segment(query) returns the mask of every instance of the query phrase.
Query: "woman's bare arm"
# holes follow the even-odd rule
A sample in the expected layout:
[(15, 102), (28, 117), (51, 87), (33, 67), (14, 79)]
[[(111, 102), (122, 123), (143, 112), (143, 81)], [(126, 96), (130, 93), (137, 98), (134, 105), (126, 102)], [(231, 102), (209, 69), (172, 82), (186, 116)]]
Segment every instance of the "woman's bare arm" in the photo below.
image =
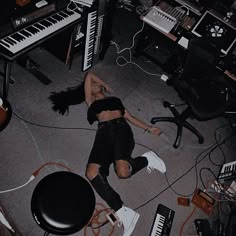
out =
[(142, 129), (143, 129), (143, 130), (156, 135), (160, 135), (161, 134), (161, 130), (159, 128), (155, 127), (153, 127), (147, 124), (141, 120), (137, 118), (130, 114), (131, 113), (127, 110), (125, 110), (124, 118), (126, 119), (134, 125)]
[(101, 85), (105, 88), (107, 92), (112, 92), (112, 91), (109, 85), (107, 84), (101, 79), (98, 76), (91, 72), (88, 72), (85, 77), (85, 82), (84, 86), (85, 92), (85, 100), (88, 106), (92, 105), (91, 104), (94, 100), (95, 99), (93, 95), (92, 94), (92, 83), (97, 83)]
[(85, 100), (88, 106), (90, 106), (93, 101), (94, 101), (94, 97), (92, 95), (92, 75), (91, 73), (87, 73), (84, 79), (84, 84), (85, 96)]

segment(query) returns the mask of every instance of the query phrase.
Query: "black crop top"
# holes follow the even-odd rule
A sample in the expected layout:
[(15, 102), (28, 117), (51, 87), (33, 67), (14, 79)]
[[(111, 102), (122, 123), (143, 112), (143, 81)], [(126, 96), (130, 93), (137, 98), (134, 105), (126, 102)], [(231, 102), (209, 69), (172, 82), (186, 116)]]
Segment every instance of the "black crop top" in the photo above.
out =
[(111, 110), (109, 111), (120, 110), (122, 114), (123, 115), (124, 115), (125, 109), (120, 99), (116, 97), (108, 97), (106, 98), (98, 100), (95, 100), (90, 106), (87, 113), (87, 119), (90, 124), (94, 124), (92, 123), (97, 120), (97, 116), (95, 116), (103, 111), (106, 111)]

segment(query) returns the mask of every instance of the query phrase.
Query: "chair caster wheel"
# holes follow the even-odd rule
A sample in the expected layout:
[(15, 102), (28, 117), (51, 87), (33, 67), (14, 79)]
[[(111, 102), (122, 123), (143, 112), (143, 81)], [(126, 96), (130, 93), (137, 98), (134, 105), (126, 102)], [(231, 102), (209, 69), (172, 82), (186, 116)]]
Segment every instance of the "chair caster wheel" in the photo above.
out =
[(164, 101), (163, 104), (164, 107), (166, 108), (170, 106), (170, 103), (166, 101)]
[(172, 146), (176, 149), (180, 146), (176, 144), (175, 144)]
[(155, 124), (156, 122), (155, 123), (155, 118), (152, 118), (150, 122), (152, 123), (150, 124)]
[(204, 138), (200, 138), (198, 142), (200, 143), (198, 144), (203, 144), (204, 142)]

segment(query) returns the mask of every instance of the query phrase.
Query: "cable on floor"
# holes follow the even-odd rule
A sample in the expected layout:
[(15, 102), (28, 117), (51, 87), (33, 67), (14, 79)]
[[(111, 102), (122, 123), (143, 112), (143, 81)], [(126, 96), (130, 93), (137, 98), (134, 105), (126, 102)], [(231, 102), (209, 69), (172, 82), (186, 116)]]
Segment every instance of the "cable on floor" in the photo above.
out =
[(186, 224), (191, 218), (194, 214), (197, 208), (196, 206), (195, 206), (192, 211), (191, 213), (186, 219), (181, 226), (179, 234), (179, 236), (182, 236), (184, 227)]
[[(105, 212), (105, 214), (109, 213), (111, 210), (111, 208), (106, 208), (103, 204), (99, 203), (96, 203), (95, 211), (91, 219), (88, 224), (84, 227), (84, 236), (90, 235), (91, 234), (87, 234), (88, 229), (91, 229), (94, 236), (99, 236), (99, 235), (103, 236), (101, 233), (101, 232), (100, 228), (106, 224), (109, 223), (108, 219), (100, 219), (102, 218), (101, 214)], [(112, 236), (113, 233), (115, 228), (112, 224), (111, 227), (110, 231), (107, 236)], [(96, 226), (96, 227), (94, 226), (95, 224)], [(97, 209), (100, 208), (102, 209)]]
[[(202, 151), (197, 157), (195, 163), (195, 165), (186, 172), (181, 178), (185, 176), (188, 173), (194, 168), (195, 169), (196, 177), (196, 182), (194, 190), (195, 189), (196, 189), (198, 185), (198, 177), (197, 164), (201, 162), (203, 160), (208, 156), (209, 158), (209, 154), (216, 150), (216, 149), (221, 147), (221, 145), (222, 145), (233, 137), (236, 133), (236, 132), (233, 131), (230, 135), (221, 141), (216, 139), (216, 142), (208, 148)], [(192, 196), (195, 190), (190, 194), (183, 195), (183, 194), (178, 193), (173, 189), (172, 184), (169, 183), (166, 173), (165, 174), (165, 175), (167, 182), (170, 187), (171, 190), (176, 194), (183, 197), (187, 197)], [(206, 152), (207, 151), (209, 151), (209, 152), (204, 155), (202, 159), (198, 160), (202, 154)], [(221, 128), (226, 126), (224, 125), (225, 126), (221, 126), (216, 129), (215, 132), (215, 133)], [(223, 152), (222, 148), (220, 151)], [(211, 173), (215, 176), (213, 172)], [(209, 150), (210, 148), (210, 151)]]
[[(132, 45), (129, 47), (125, 48), (121, 50), (120, 49), (119, 45), (115, 42), (114, 41), (110, 41), (111, 45), (115, 45), (116, 49), (116, 53), (119, 54), (124, 53), (122, 52), (128, 51), (129, 53), (129, 59), (127, 59), (123, 56), (118, 56), (116, 59), (116, 64), (121, 67), (124, 66), (126, 66), (128, 64), (132, 64), (136, 66), (140, 69), (145, 73), (149, 75), (161, 77), (162, 75), (163, 74), (158, 74), (149, 72), (145, 70), (139, 65), (136, 63), (132, 61), (132, 54), (131, 50), (134, 46), (135, 37), (140, 33), (142, 32), (144, 27), (145, 23), (143, 22), (141, 29), (135, 33), (132, 39)], [(119, 60), (123, 60), (124, 62), (125, 63), (120, 63)]]
[[(171, 187), (178, 181), (182, 178), (195, 167), (195, 171), (198, 163), (199, 163), (204, 159), (205, 159), (207, 155), (204, 155), (202, 159), (198, 160), (198, 159), (201, 155), (203, 153), (209, 150), (210, 148), (208, 148), (201, 153), (200, 153), (196, 159), (195, 165), (189, 169), (189, 170), (174, 181), (171, 183), (168, 182), (168, 186), (160, 192), (155, 196), (141, 205), (134, 210), (136, 210), (146, 205), (153, 200), (159, 196), (168, 189), (170, 188), (173, 190)], [(216, 143), (210, 146), (211, 148), (210, 153), (211, 152), (213, 151), (217, 148), (219, 148), (219, 146), (225, 143), (229, 140), (234, 136), (236, 132), (232, 132), (234, 133), (230, 135), (224, 139), (220, 142), (217, 141)], [(73, 128), (55, 127), (44, 125), (42, 125), (31, 122), (25, 120), (15, 113), (14, 114), (20, 119), (21, 119), (30, 124), (46, 128), (53, 128), (58, 129), (56, 128), (63, 129), (80, 129), (85, 130), (83, 129), (85, 128)], [(107, 223), (107, 221), (103, 222), (105, 223), (100, 224), (97, 228), (99, 228)], [(42, 167), (35, 172), (33, 173), (36, 175)], [(31, 180), (27, 182), (24, 186), (28, 184), (32, 179)], [(32, 178), (35, 176), (33, 175), (30, 177)], [(91, 129), (85, 129), (86, 130), (91, 130)], [(143, 145), (141, 146), (148, 147), (144, 145)], [(94, 131), (96, 130), (94, 129), (92, 129)], [(178, 194), (177, 192), (176, 194)]]
[(199, 172), (199, 176), (201, 181), (201, 183), (205, 191), (207, 188), (208, 187), (206, 187), (202, 178), (202, 171), (205, 170), (209, 171), (214, 177), (215, 180), (217, 178), (215, 174), (210, 168), (204, 167), (202, 168), (201, 168)]
[(60, 163), (54, 162), (48, 162), (44, 164), (41, 167), (34, 171), (27, 182), (17, 187), (11, 189), (0, 191), (0, 194), (9, 192), (17, 190), (24, 187), (29, 184), (29, 183), (35, 179), (35, 178), (44, 167), (48, 165), (56, 165), (64, 168), (68, 171), (71, 171), (71, 169), (64, 165)]
[[(208, 153), (206, 154), (199, 160), (198, 159), (202, 153), (203, 153), (210, 149), (209, 147), (208, 149), (207, 149), (200, 153), (196, 159), (196, 161), (194, 165), (190, 168), (183, 174), (179, 177), (177, 178), (171, 183), (168, 182), (168, 186), (166, 187), (161, 191), (153, 197), (148, 200), (134, 209), (135, 210), (137, 210), (143, 207), (148, 204), (162, 194), (167, 190), (169, 189), (173, 190), (172, 186), (176, 183), (186, 175), (193, 169), (197, 170), (196, 169), (196, 166), (207, 157)], [(224, 144), (225, 143), (231, 139), (236, 133), (236, 132), (234, 132), (228, 136), (221, 141), (220, 145)], [(218, 144), (213, 144), (211, 147), (214, 149)], [(175, 193), (179, 195), (176, 191)], [(196, 189), (195, 187), (194, 190)], [(183, 196), (185, 196), (184, 194)]]
[(77, 127), (65, 127), (55, 126), (51, 126), (43, 124), (35, 123), (27, 120), (23, 118), (15, 112), (13, 110), (13, 114), (19, 119), (31, 125), (37, 126), (43, 128), (59, 129), (66, 130), (81, 130), (92, 131), (96, 131), (96, 129), (87, 128)]

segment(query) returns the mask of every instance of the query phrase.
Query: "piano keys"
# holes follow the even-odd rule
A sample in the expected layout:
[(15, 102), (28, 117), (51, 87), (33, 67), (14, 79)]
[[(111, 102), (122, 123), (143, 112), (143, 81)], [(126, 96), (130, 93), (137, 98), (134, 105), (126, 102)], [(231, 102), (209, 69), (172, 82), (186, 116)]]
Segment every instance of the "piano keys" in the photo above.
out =
[(102, 15), (98, 17), (97, 32), (96, 36), (95, 45), (94, 54), (98, 54), (99, 53), (99, 49), (100, 41), (102, 33), (102, 29), (103, 23), (104, 15)]
[[(104, 47), (104, 45), (110, 45), (110, 38), (106, 37), (106, 35), (108, 35), (111, 30), (111, 28), (110, 28), (105, 25), (110, 25), (111, 27), (112, 18), (111, 16), (113, 15), (114, 9), (110, 7), (110, 5), (114, 6), (115, 9), (116, 1), (108, 0), (95, 0), (94, 3), (92, 12), (88, 14), (88, 17), (92, 17), (92, 19), (88, 19), (88, 21), (86, 33), (86, 43), (90, 46), (85, 47), (83, 60), (82, 71), (84, 71), (88, 69), (98, 62), (99, 60), (103, 59), (104, 55), (102, 57), (101, 54), (105, 54), (105, 52), (102, 52)], [(88, 43), (87, 43), (87, 39), (89, 40)], [(92, 23), (92, 26), (89, 25)], [(110, 17), (107, 16), (110, 15)], [(96, 13), (95, 12), (96, 9)]]
[(104, 37), (102, 41), (102, 37), (104, 33), (104, 21), (106, 21), (107, 17), (107, 13), (109, 10), (109, 1), (99, 1), (98, 8), (98, 17), (96, 29), (95, 43), (93, 60), (93, 64), (97, 63), (100, 59), (100, 53), (103, 46), (104, 41)]
[(87, 20), (86, 35), (85, 44), (84, 55), (83, 60), (82, 71), (85, 71), (91, 67), (92, 67), (93, 63), (93, 59), (95, 43), (96, 28), (97, 22), (97, 14), (98, 14), (97, 10), (93, 10), (92, 12), (88, 13)]
[(219, 181), (224, 180), (231, 180), (236, 178), (236, 161), (232, 161), (232, 162), (227, 163), (222, 166), (219, 174), (217, 178)]
[(76, 11), (72, 11), (70, 10), (64, 9), (45, 18), (32, 24), (13, 33), (0, 39), (0, 51), (3, 47), (5, 52), (9, 55), (14, 55), (18, 53), (22, 50), (47, 37), (68, 25), (72, 23), (81, 18), (81, 14)]
[(172, 210), (165, 206), (161, 204), (159, 204), (157, 208), (156, 212), (152, 226), (149, 236), (169, 236), (170, 234), (171, 229), (175, 213), (176, 212)]

